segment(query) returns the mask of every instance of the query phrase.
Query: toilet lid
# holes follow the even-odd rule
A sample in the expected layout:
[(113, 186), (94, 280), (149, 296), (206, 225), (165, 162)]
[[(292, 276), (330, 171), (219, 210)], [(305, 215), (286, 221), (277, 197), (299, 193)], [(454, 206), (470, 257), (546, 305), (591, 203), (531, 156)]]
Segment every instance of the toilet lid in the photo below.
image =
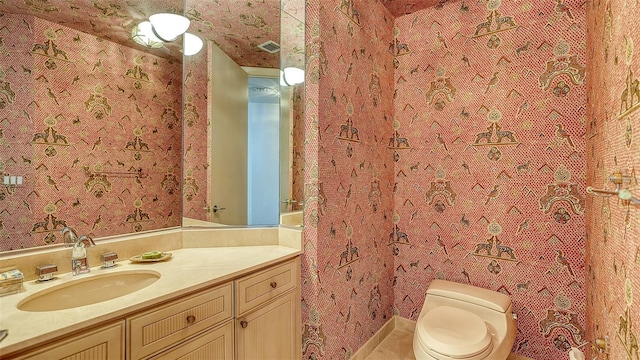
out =
[(421, 319), (417, 325), (417, 330), (419, 334), (421, 342), (428, 348), (440, 354), (456, 359), (463, 359), (468, 358), (490, 351), (492, 337), (484, 321), (477, 315), (468, 311), (448, 306), (440, 306), (432, 309)]

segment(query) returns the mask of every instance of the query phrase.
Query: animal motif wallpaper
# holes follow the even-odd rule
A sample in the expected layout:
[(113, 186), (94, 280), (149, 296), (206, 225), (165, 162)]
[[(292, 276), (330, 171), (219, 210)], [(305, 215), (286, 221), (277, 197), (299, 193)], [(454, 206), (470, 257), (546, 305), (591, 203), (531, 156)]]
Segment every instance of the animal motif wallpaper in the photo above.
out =
[[(640, 52), (636, 47), (640, 42), (639, 3), (617, 0), (587, 2), (587, 22), (589, 26), (587, 54), (588, 81), (587, 126), (586, 132), (588, 164), (587, 183), (597, 190), (615, 190), (616, 185), (610, 178), (619, 182), (622, 189), (629, 189), (636, 199), (640, 198), (637, 169), (640, 165), (640, 141), (637, 136), (640, 125)], [(587, 229), (587, 306), (589, 313), (587, 320), (587, 333), (590, 340), (608, 338), (609, 350), (595, 349), (592, 354), (596, 359), (635, 360), (640, 359), (639, 339), (640, 335), (640, 308), (638, 294), (640, 287), (640, 205), (636, 202), (624, 201), (616, 196), (602, 196), (589, 195), (587, 199), (588, 214)]]
[(22, 178), (22, 186), (0, 185), (0, 251), (60, 243), (60, 230), (65, 226), (72, 226), (80, 233), (97, 237), (179, 226), (181, 222), (181, 103), (181, 63), (151, 55), (31, 16), (6, 14), (2, 15), (3, 29), (0, 41), (0, 175)]
[(394, 17), (398, 17), (431, 7), (442, 8), (445, 3), (453, 0), (379, 0), (389, 11)]
[(393, 225), (393, 154), (385, 147), (393, 119), (393, 56), (386, 48), (392, 40), (393, 18), (380, 3), (366, 2), (307, 0), (306, 17), (307, 69), (305, 87), (305, 134), (304, 157), (305, 193), (304, 213), (305, 217), (303, 267), (302, 271), (303, 359), (347, 359), (387, 321), (394, 315), (392, 283), (394, 260), (391, 250), (386, 243), (386, 235)]
[(143, 21), (148, 20), (149, 16), (156, 13), (165, 12), (183, 14), (183, 0), (161, 0), (145, 1), (114, 0), (98, 1), (70, 0), (0, 0), (0, 13), (5, 13), (31, 15), (52, 22), (89, 34), (98, 34), (102, 38), (127, 47), (132, 47), (162, 57), (169, 58), (179, 61), (182, 57), (180, 50), (182, 45), (178, 42), (166, 43), (163, 47), (150, 49), (131, 41), (133, 27)]
[(586, 164), (584, 126), (586, 114), (585, 9), (580, 1), (507, 1), (491, 0), (482, 2), (451, 2), (397, 18), (389, 50), (395, 55), (394, 122), (387, 136), (387, 147), (394, 157), (394, 226), (388, 233), (388, 244), (394, 254), (394, 304), (401, 316), (416, 320), (430, 281), (436, 278), (471, 284), (511, 295), (518, 318), (518, 333), (513, 349), (514, 353), (540, 360), (566, 358), (569, 347), (585, 345), (585, 176)]
[(183, 129), (184, 135), (183, 144), (184, 148), (183, 157), (184, 172), (183, 177), (183, 216), (187, 218), (210, 221), (211, 213), (205, 210), (209, 204), (208, 200), (210, 182), (209, 169), (211, 158), (209, 147), (211, 140), (211, 125), (209, 120), (208, 103), (208, 60), (209, 42), (205, 42), (201, 51), (198, 54), (184, 58), (183, 79), (184, 102), (183, 111)]
[(301, 210), (304, 197), (303, 193), (304, 187), (304, 165), (303, 161), (304, 141), (304, 85), (297, 85), (291, 89), (289, 102), (290, 110), (290, 130), (289, 179), (290, 183), (289, 186), (290, 192), (287, 198), (297, 200), (291, 206), (291, 210)]
[[(303, 269), (304, 357), (342, 358), (356, 350), (380, 328), (379, 317), (372, 318), (368, 305), (392, 297), (393, 313), (415, 320), (423, 304), (425, 292), (432, 279), (443, 278), (496, 290), (511, 295), (518, 318), (518, 333), (513, 352), (536, 359), (564, 358), (571, 346), (584, 346), (588, 340), (585, 331), (585, 211), (586, 33), (585, 4), (575, 1), (511, 1), (449, 2), (394, 19), (387, 10), (363, 1), (307, 2), (307, 68), (305, 164), (306, 173), (305, 228), (305, 263)], [(355, 244), (360, 259), (351, 264), (350, 250)], [(366, 282), (375, 272), (379, 287)], [(361, 174), (373, 171), (373, 178)]]

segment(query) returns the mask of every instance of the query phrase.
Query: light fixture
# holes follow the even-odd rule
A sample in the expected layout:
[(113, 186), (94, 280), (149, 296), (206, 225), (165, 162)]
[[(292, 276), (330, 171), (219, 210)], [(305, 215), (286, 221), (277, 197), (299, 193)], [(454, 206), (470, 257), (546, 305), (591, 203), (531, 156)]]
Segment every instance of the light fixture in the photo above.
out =
[(159, 13), (150, 16), (149, 19), (152, 25), (152, 28), (157, 37), (164, 41), (174, 41), (179, 36), (186, 32), (190, 24), (190, 20), (184, 16), (168, 13)]
[(305, 78), (305, 71), (299, 68), (293, 67), (286, 67), (281, 73), (281, 84), (283, 83), (287, 86), (293, 86), (297, 84), (303, 83)]
[(190, 33), (185, 33), (183, 39), (183, 54), (186, 56), (194, 55), (198, 53), (202, 49), (203, 45), (203, 41), (197, 36)]
[(164, 46), (163, 42), (155, 35), (152, 28), (152, 24), (148, 21), (144, 21), (136, 26), (132, 30), (132, 39), (137, 43), (146, 47), (151, 48), (160, 48)]

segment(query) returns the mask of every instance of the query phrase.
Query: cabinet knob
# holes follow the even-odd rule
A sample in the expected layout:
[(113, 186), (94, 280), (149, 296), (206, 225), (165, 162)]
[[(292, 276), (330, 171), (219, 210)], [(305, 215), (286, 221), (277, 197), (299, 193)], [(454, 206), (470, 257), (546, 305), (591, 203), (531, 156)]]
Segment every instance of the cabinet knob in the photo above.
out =
[(248, 326), (248, 322), (244, 320), (243, 319), (240, 323), (240, 325), (242, 328), (246, 328)]
[(190, 315), (188, 316), (187, 316), (186, 320), (188, 325), (190, 325), (194, 324), (196, 320), (195, 316), (191, 315)]
[(270, 283), (271, 288), (275, 289), (277, 286), (277, 282), (274, 281)]

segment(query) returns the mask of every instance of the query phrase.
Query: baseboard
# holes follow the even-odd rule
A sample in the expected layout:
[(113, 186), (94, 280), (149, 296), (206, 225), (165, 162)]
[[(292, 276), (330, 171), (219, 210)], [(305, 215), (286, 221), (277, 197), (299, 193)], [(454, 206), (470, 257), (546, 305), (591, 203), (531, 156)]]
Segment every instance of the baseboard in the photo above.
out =
[[(353, 360), (365, 360), (386, 337), (394, 330), (399, 330), (411, 333), (415, 331), (416, 322), (396, 315), (388, 321), (359, 349), (356, 352), (350, 359)], [(535, 360), (530, 358), (513, 354), (511, 354), (507, 360)]]
[(400, 317), (394, 316), (386, 322), (365, 344), (352, 355), (351, 360), (363, 360), (367, 358), (373, 351), (396, 327), (396, 319)]

